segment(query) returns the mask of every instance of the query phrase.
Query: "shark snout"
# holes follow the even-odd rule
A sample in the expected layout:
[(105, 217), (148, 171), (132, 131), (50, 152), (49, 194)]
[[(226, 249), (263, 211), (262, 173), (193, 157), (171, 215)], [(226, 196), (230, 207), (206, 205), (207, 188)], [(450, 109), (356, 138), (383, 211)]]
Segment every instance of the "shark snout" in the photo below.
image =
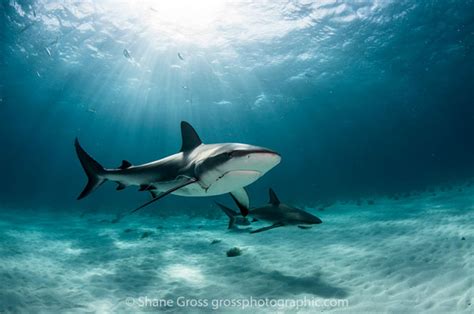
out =
[(233, 157), (245, 163), (248, 167), (263, 173), (261, 174), (265, 173), (273, 168), (281, 162), (281, 156), (276, 152), (262, 148), (250, 150), (241, 151), (237, 150), (232, 152)]
[(309, 223), (312, 224), (321, 224), (322, 222), (323, 221), (319, 218), (315, 216), (311, 216), (309, 220)]

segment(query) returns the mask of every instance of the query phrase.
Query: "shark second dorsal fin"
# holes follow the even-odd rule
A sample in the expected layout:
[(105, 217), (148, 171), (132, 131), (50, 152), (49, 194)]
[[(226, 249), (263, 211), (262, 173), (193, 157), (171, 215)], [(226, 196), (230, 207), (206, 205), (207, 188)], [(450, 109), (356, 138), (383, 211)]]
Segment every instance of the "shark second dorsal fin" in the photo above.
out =
[(132, 166), (132, 165), (129, 161), (125, 160), (123, 160), (121, 166), (120, 164), (119, 169), (126, 169)]
[(181, 125), (182, 143), (181, 152), (184, 152), (192, 150), (198, 146), (202, 144), (202, 142), (197, 133), (194, 129), (188, 122), (182, 120)]
[(269, 201), (272, 205), (276, 205), (276, 206), (280, 204), (280, 202), (278, 198), (273, 190), (273, 189), (270, 188), (269, 191)]

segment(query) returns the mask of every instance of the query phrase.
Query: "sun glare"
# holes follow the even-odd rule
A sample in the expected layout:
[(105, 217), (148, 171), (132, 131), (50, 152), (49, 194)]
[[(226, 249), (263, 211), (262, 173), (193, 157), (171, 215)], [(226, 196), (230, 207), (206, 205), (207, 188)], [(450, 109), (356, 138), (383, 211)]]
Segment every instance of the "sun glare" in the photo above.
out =
[(155, 12), (166, 22), (178, 25), (190, 27), (207, 28), (217, 17), (224, 5), (224, 1), (212, 0), (202, 0), (198, 1), (188, 0), (175, 0), (173, 1), (170, 0), (166, 1), (161, 1), (153, 2), (149, 9)]

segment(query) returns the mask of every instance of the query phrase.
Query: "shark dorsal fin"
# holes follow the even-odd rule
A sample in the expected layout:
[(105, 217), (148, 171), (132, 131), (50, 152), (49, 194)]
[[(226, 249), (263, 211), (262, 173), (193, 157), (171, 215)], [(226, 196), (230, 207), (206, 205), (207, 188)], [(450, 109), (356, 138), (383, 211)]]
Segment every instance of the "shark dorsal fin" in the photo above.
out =
[(126, 169), (132, 166), (132, 165), (129, 161), (125, 160), (123, 160), (121, 166), (120, 164), (119, 169)]
[(184, 152), (192, 150), (198, 146), (202, 144), (202, 142), (194, 129), (188, 122), (182, 120), (181, 125), (182, 143), (181, 152)]
[(269, 191), (269, 202), (273, 205), (279, 205), (280, 203), (280, 202), (278, 198), (273, 190), (273, 189), (270, 188)]

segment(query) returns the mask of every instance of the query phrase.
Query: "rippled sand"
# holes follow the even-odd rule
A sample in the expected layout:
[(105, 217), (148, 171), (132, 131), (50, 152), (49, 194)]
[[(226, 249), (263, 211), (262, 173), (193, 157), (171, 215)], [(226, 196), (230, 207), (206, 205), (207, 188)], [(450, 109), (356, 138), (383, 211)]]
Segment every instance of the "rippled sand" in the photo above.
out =
[[(257, 234), (249, 234), (245, 231), (228, 231), (226, 218), (215, 220), (177, 216), (168, 218), (136, 216), (114, 225), (102, 220), (111, 216), (54, 214), (27, 209), (19, 211), (5, 210), (0, 214), (0, 312), (98, 311), (103, 312), (150, 310), (189, 311), (205, 307), (212, 308), (218, 300), (243, 299), (265, 299), (316, 300), (345, 299), (349, 306), (303, 307), (298, 311), (387, 312), (418, 313), (424, 311), (435, 313), (458, 312), (472, 312), (473, 282), (474, 199), (472, 191), (419, 196), (399, 201), (375, 199), (375, 204), (361, 206), (336, 204), (324, 211), (312, 211), (325, 222), (306, 231), (293, 227), (281, 228)], [(242, 248), (242, 256), (226, 257), (226, 251), (233, 247)], [(270, 312), (282, 308), (266, 306), (246, 309), (247, 311)], [(239, 312), (243, 307), (223, 305), (219, 307)], [(160, 300), (171, 300), (172, 305), (156, 304)], [(296, 311), (296, 307), (286, 307), (286, 311)], [(142, 306), (146, 301), (148, 309)]]

